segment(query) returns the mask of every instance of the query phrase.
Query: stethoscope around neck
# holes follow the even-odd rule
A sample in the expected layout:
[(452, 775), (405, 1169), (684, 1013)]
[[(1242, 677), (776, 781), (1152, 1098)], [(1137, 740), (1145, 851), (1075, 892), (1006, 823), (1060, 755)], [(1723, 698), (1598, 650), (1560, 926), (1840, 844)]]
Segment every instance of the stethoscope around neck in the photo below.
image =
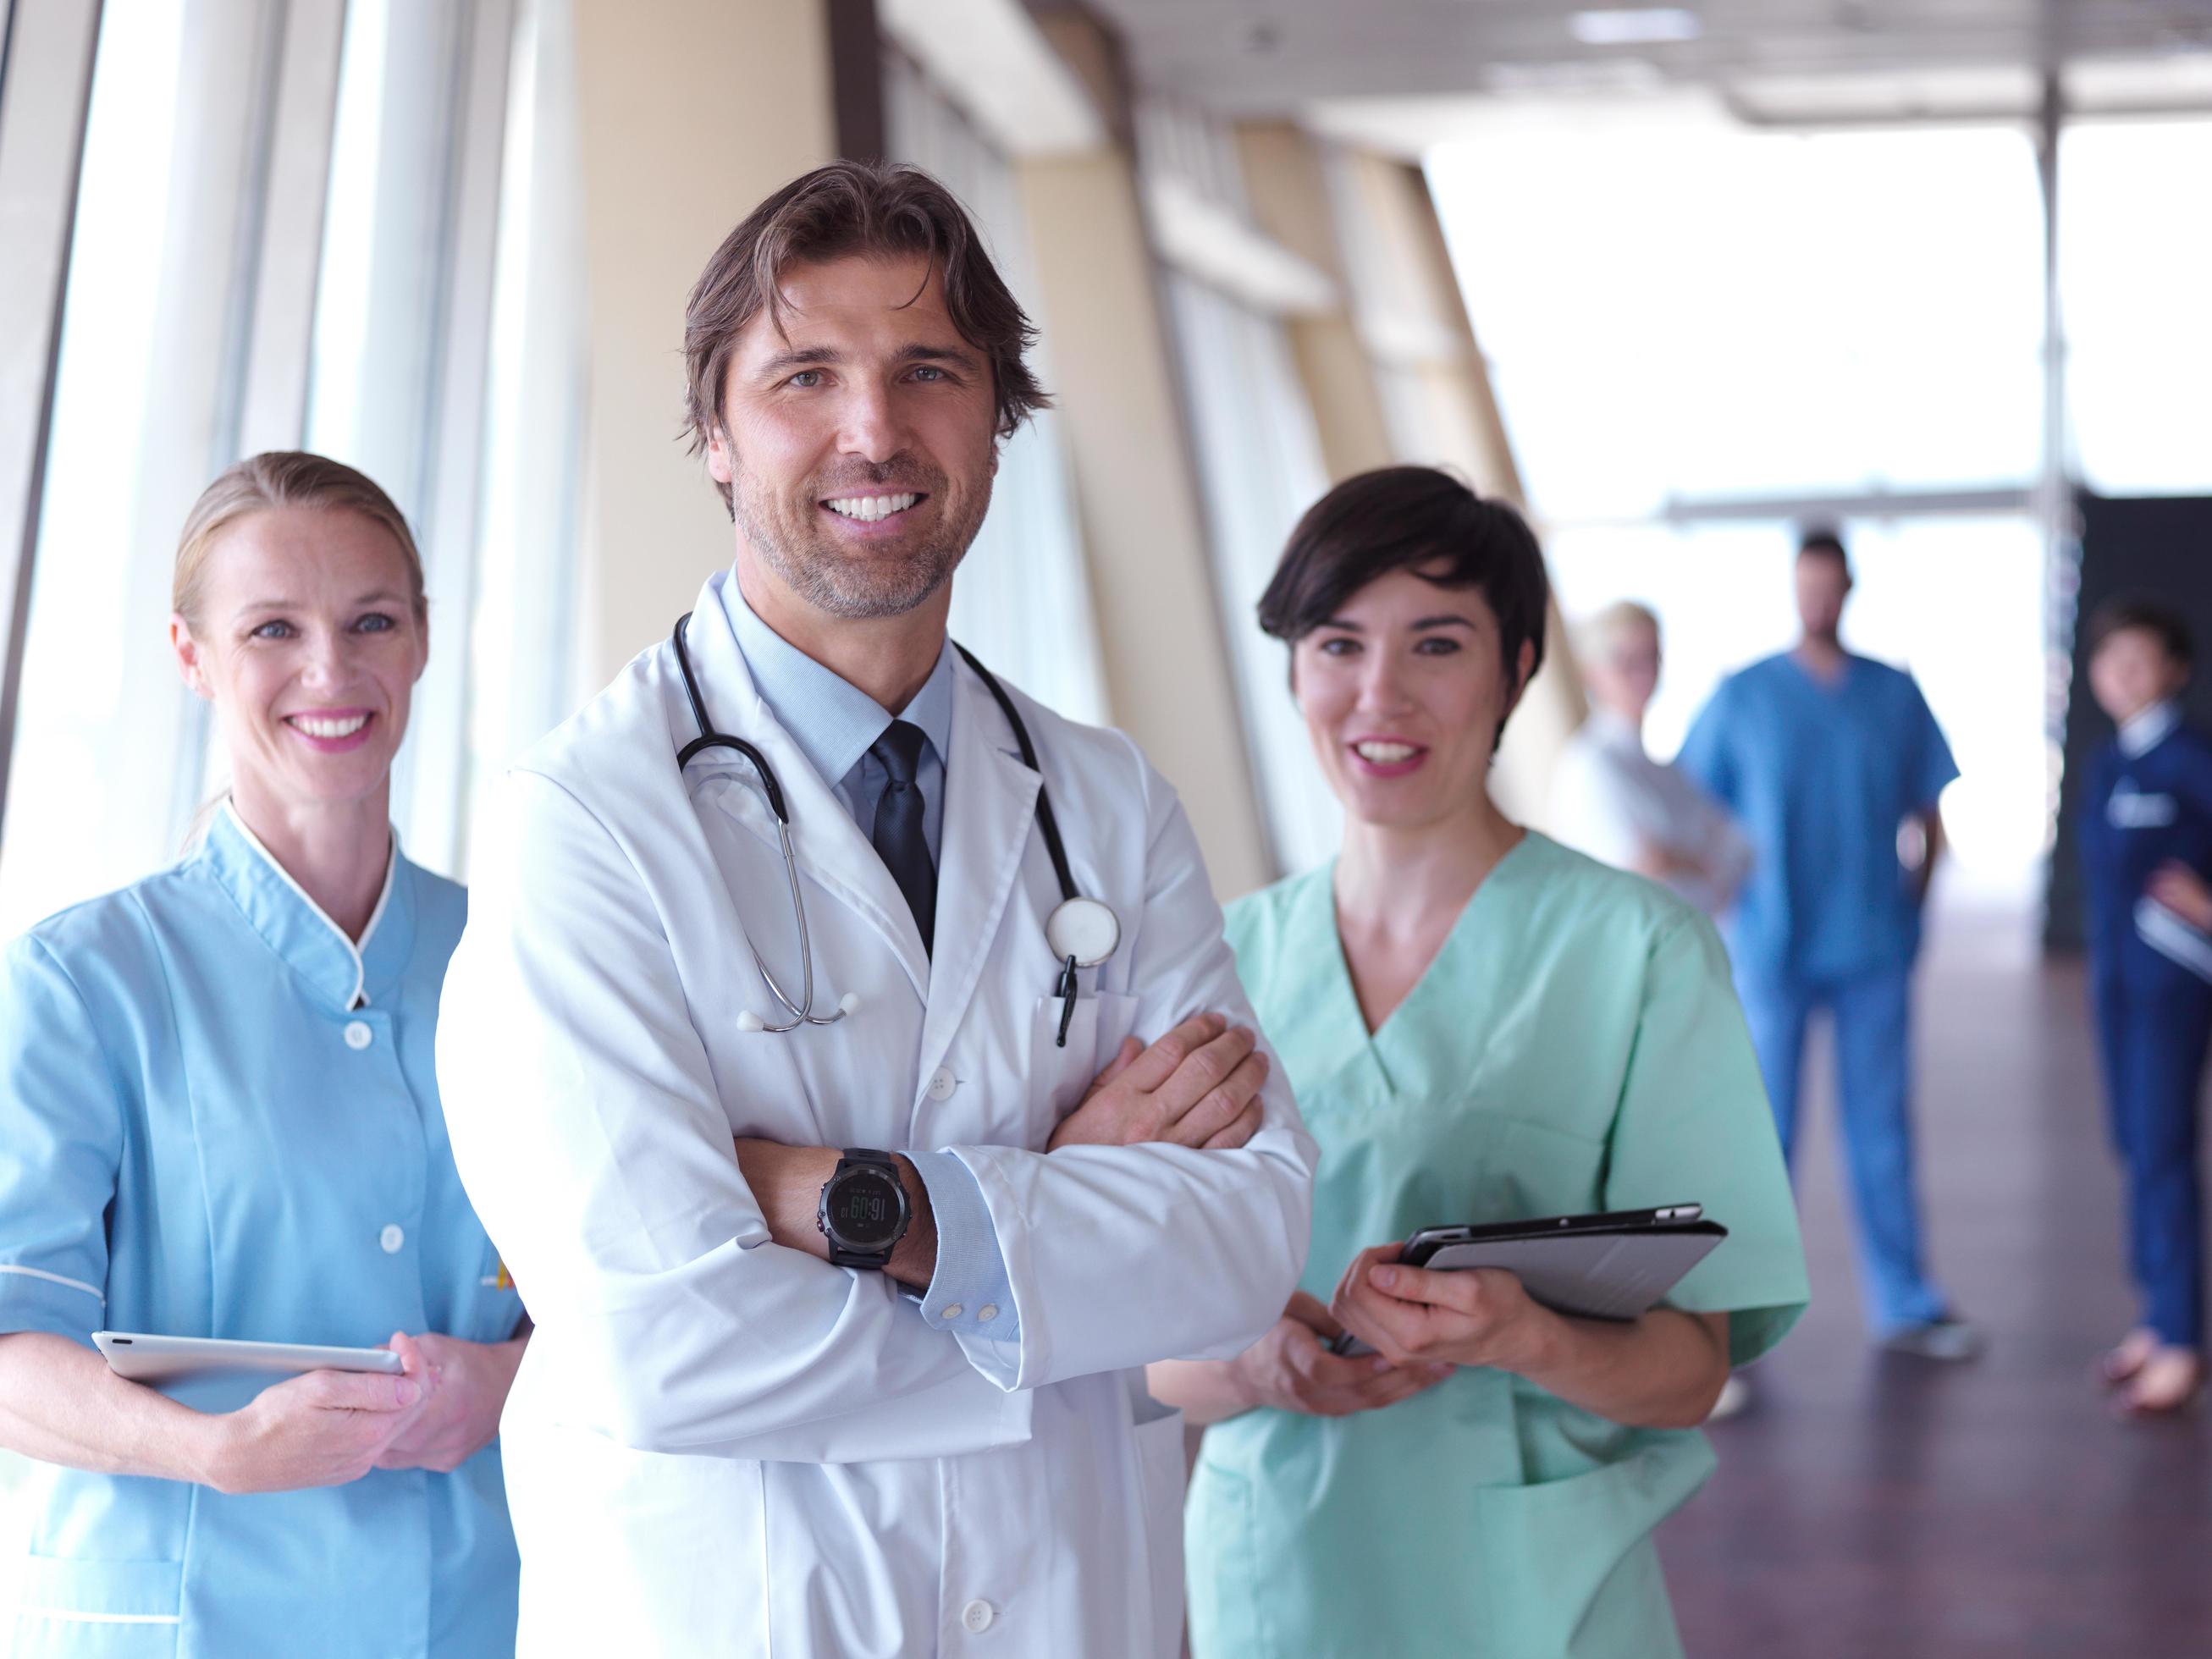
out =
[[(671, 635), (681, 677), (699, 735), (678, 750), (679, 773), (698, 755), (715, 749), (732, 750), (750, 763), (776, 824), (801, 959), (799, 997), (794, 1000), (777, 981), (748, 935), (748, 944), (765, 987), (788, 1018), (778, 1024), (748, 1011), (738, 1017), (739, 1030), (784, 1034), (805, 1025), (832, 1025), (858, 1010), (859, 998), (848, 991), (832, 1013), (814, 1012), (814, 978), (810, 936), (791, 836), (789, 809), (775, 773), (765, 756), (753, 744), (714, 729), (684, 641), (687, 612), (677, 623)], [(1013, 732), (1021, 761), (1038, 776), (1036, 817), (1062, 897), (1048, 919), (1043, 932), (1060, 970), (1054, 994), (1063, 1001), (1055, 1045), (1065, 1048), (1075, 1006), (1079, 969), (1097, 967), (1119, 947), (1119, 921), (1111, 907), (1078, 893), (1054, 810), (1027, 727), (1004, 688), (967, 648), (955, 641), (955, 648), (994, 697)]]

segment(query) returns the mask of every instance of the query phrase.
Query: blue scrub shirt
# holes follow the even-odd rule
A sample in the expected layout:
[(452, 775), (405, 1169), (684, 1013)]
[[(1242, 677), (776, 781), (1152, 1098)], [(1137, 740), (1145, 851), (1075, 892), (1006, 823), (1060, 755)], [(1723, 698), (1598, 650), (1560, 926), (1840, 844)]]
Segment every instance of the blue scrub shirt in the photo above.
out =
[[(0, 977), (0, 1332), (47, 1331), (85, 1344), (94, 1328), (348, 1346), (380, 1345), (397, 1329), (492, 1343), (514, 1334), (523, 1310), (461, 1188), (447, 1142), (432, 1061), (440, 988), (465, 915), (463, 890), (394, 855), (385, 895), (357, 951), (225, 808), (197, 851), (170, 870), (53, 917), (9, 946)], [(234, 1497), (191, 1484), (40, 1466), (29, 1498), (35, 1514), (10, 1652), (15, 1656), (501, 1655), (514, 1650), (518, 1566), (495, 1442), (453, 1474), (381, 1469), (343, 1487)], [(239, 1401), (177, 1389), (178, 1397), (211, 1410)]]
[(1730, 809), (1754, 842), (1756, 858), (1729, 926), (1729, 942), (1739, 971), (1796, 983), (1832, 981), (1872, 969), (1908, 967), (1917, 951), (1921, 919), (1896, 843), (1904, 820), (1936, 805), (1943, 787), (1960, 775), (1954, 757), (1912, 677), (1869, 659), (1849, 656), (1838, 681), (1818, 681), (1789, 653), (1753, 664), (1724, 681), (1694, 723), (1676, 763)]

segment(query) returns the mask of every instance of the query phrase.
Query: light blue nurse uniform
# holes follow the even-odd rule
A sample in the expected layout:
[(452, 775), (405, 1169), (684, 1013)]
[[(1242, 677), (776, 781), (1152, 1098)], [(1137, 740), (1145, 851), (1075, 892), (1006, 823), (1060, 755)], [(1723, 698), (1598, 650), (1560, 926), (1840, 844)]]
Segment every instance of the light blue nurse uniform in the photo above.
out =
[[(491, 1343), (514, 1334), (523, 1310), (461, 1188), (447, 1139), (432, 1060), (441, 985), (465, 915), (464, 891), (394, 854), (384, 894), (358, 950), (298, 888), (226, 805), (196, 851), (170, 870), (56, 915), (9, 946), (0, 981), (0, 1332), (46, 1331), (86, 1344), (94, 1329), (371, 1346), (402, 1329)], [(380, 1469), (343, 1487), (233, 1497), (200, 1485), (40, 1466), (28, 1497), (34, 1514), (10, 1651), (15, 1656), (497, 1656), (514, 1650), (518, 1566), (495, 1442), (453, 1474)], [(179, 1393), (209, 1409), (236, 1401)]]

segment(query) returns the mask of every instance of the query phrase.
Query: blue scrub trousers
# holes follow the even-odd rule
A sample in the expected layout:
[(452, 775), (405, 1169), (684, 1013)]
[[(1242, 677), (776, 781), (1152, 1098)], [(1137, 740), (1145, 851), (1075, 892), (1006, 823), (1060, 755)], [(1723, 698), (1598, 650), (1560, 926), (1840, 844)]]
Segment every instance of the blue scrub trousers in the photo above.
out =
[(2212, 988), (2176, 974), (2148, 983), (2129, 983), (2117, 973), (2098, 975), (2094, 993), (2112, 1139), (2125, 1172), (2128, 1200), (2127, 1239), (2130, 1269), (2140, 1297), (2142, 1322), (2167, 1344), (2194, 1348), (2203, 1346), (2203, 1216), (2198, 1165), (2198, 1103), (2209, 1044), (2212, 1044)]
[(1856, 1256), (1861, 1291), (1869, 1324), (1879, 1335), (1936, 1320), (1948, 1312), (1944, 1297), (1928, 1281), (1923, 1268), (1910, 1112), (1910, 964), (1817, 981), (1738, 972), (1738, 988), (1786, 1158), (1793, 1167), (1805, 1033), (1812, 1012), (1825, 1006), (1832, 1013), (1835, 1032), (1841, 1126), (1857, 1224)]

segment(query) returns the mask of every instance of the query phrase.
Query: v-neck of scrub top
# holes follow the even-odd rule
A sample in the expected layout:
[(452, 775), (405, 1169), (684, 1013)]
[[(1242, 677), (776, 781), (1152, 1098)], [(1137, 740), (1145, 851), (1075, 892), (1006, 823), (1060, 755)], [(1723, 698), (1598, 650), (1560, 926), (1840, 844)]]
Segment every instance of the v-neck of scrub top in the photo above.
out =
[(413, 947), (414, 918), (406, 884), (397, 880), (398, 846), (396, 830), (392, 831), (384, 884), (376, 905), (357, 944), (308, 896), (226, 800), (210, 826), (200, 855), (205, 866), (260, 939), (286, 963), (318, 1001), (343, 1012), (375, 1005), (389, 995), (409, 962)]
[(1524, 829), (1520, 840), (1498, 860), (1470, 894), (1438, 949), (1409, 990), (1372, 1032), (1367, 1027), (1338, 923), (1334, 897), (1335, 860), (1308, 887), (1292, 927), (1289, 950), (1295, 958), (1328, 961), (1330, 970), (1315, 983), (1316, 1006), (1288, 1026), (1279, 1047), (1297, 1076), (1335, 1079), (1352, 1067), (1364, 1066), (1388, 1095), (1422, 1095), (1460, 1073), (1455, 1063), (1462, 1044), (1443, 1041), (1428, 1012), (1438, 985), (1452, 986), (1456, 1003), (1463, 1004), (1470, 985), (1483, 994), (1512, 965), (1494, 952), (1473, 951), (1468, 941), (1518, 884), (1524, 868), (1541, 856), (1529, 852), (1540, 838)]
[(1850, 653), (1845, 653), (1840, 671), (1832, 677), (1825, 677), (1814, 672), (1802, 661), (1794, 649), (1782, 653), (1782, 658), (1794, 672), (1806, 690), (1815, 693), (1826, 702), (1838, 702), (1848, 694), (1857, 669), (1857, 659)]

